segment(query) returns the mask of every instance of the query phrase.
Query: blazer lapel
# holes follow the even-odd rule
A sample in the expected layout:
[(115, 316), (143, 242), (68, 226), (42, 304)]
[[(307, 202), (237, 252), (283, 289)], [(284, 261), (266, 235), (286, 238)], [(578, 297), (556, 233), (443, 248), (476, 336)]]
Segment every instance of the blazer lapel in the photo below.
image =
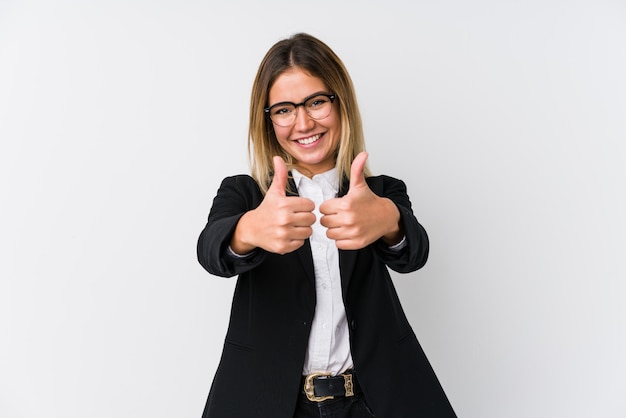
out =
[[(339, 264), (342, 287), (342, 291), (345, 299), (345, 297), (352, 275), (357, 256), (357, 251), (351, 250), (339, 250)], [(338, 197), (342, 197), (347, 194), (349, 187), (349, 180), (345, 177), (344, 177), (338, 193)]]
[(308, 279), (315, 289), (315, 281), (314, 268), (311, 249), (310, 242), (308, 238), (301, 247), (296, 250), (301, 262), (302, 263)]
[[(339, 250), (339, 260), (343, 294), (346, 295), (347, 291), (353, 272), (357, 256), (359, 250)], [(379, 196), (382, 196), (383, 191), (381, 187), (383, 182), (380, 182), (378, 177), (371, 177), (366, 180), (368, 185), (373, 192)], [(343, 197), (348, 192), (349, 184), (349, 180), (344, 177), (342, 186), (339, 192), (339, 197)]]
[[(315, 289), (315, 283), (314, 268), (311, 249), (310, 243), (309, 239), (306, 239), (303, 245), (295, 251), (298, 255), (306, 273), (308, 279)], [(288, 180), (289, 186), (286, 192), (286, 196), (298, 196), (297, 188), (290, 171)]]
[(349, 285), (351, 280), (353, 271), (357, 256), (357, 250), (339, 250), (339, 261), (342, 290), (345, 299)]

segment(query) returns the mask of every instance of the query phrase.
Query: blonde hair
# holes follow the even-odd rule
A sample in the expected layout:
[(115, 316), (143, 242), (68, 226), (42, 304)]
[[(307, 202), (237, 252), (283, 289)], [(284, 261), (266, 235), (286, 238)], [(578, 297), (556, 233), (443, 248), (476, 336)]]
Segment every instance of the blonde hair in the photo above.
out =
[[(352, 81), (344, 65), (337, 55), (325, 44), (313, 36), (304, 33), (300, 33), (278, 42), (271, 47), (260, 64), (253, 86), (251, 96), (248, 141), (248, 151), (252, 177), (256, 180), (264, 194), (268, 189), (273, 171), (273, 156), (277, 155), (282, 157), (290, 168), (294, 166), (294, 159), (280, 147), (276, 137), (271, 120), (265, 115), (264, 108), (268, 106), (269, 91), (278, 77), (289, 69), (298, 68), (323, 81), (331, 92), (337, 95), (336, 101), (340, 115), (341, 132), (336, 157), (336, 164), (340, 179), (350, 177), (350, 168), (353, 160), (358, 153), (365, 150), (365, 145), (360, 114)], [(365, 177), (370, 176), (369, 169), (365, 167)]]

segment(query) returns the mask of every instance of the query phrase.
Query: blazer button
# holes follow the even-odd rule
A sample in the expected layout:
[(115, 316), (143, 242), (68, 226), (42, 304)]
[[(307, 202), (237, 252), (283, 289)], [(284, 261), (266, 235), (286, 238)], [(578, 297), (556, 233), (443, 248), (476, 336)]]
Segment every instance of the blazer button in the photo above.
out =
[(351, 329), (354, 330), (356, 329), (356, 322), (353, 318), (353, 320), (351, 320), (350, 325)]

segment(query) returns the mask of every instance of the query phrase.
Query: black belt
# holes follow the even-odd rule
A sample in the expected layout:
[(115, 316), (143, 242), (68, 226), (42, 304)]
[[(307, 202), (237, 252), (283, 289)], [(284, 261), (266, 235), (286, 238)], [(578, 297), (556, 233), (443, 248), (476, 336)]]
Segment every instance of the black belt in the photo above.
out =
[(361, 391), (354, 371), (350, 371), (333, 377), (330, 373), (313, 373), (309, 375), (303, 376), (303, 387), (304, 393), (310, 401), (320, 402), (328, 399), (332, 399), (337, 396), (344, 397), (348, 397), (353, 396)]

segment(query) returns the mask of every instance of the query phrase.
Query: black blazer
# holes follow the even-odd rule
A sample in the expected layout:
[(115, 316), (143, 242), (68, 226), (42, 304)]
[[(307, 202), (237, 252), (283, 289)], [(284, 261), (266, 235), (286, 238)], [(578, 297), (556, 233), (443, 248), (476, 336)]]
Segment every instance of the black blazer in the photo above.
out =
[[(234, 295), (230, 320), (222, 355), (202, 418), (292, 418), (299, 393), (302, 372), (316, 301), (314, 269), (309, 241), (296, 251), (281, 256), (258, 249), (251, 256), (241, 259), (230, 256), (226, 251), (239, 218), (262, 202), (263, 195), (252, 177), (242, 175), (224, 179), (213, 202), (206, 226), (200, 235), (197, 248), (199, 262), (210, 274), (226, 277), (239, 275)], [(339, 257), (343, 296), (350, 333), (351, 354), (366, 401), (377, 417), (402, 418), (456, 417), (452, 408), (406, 318), (389, 274), (387, 267), (399, 272), (410, 272), (421, 268), (427, 260), (429, 246), (426, 233), (413, 214), (404, 182), (387, 176), (369, 177), (367, 182), (374, 193), (391, 199), (399, 207), (408, 245), (398, 252), (393, 252), (381, 241), (355, 251), (339, 250)]]

